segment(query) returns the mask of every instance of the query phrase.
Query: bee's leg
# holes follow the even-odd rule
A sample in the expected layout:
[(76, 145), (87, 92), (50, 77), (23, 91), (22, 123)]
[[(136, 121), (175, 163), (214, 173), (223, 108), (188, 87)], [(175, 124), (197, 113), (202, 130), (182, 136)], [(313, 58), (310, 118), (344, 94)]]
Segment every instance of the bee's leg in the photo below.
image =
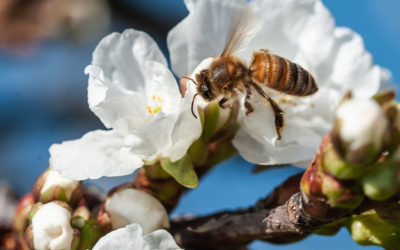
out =
[(223, 97), (218, 103), (219, 107), (223, 108), (224, 109), (228, 107), (226, 104), (226, 102), (229, 100), (227, 98)]
[(246, 112), (246, 116), (247, 116), (254, 111), (254, 109), (252, 105), (250, 104), (249, 100), (252, 95), (251, 90), (251, 89), (250, 85), (245, 84), (247, 85), (245, 85), (246, 91), (245, 101), (244, 105), (245, 103)]
[(253, 82), (251, 82), (251, 86), (264, 98), (268, 101), (274, 113), (275, 119), (275, 125), (276, 131), (278, 135), (278, 140), (282, 139), (281, 138), (281, 129), (283, 128), (284, 124), (284, 115), (283, 117), (284, 112), (279, 106), (271, 97), (266, 94), (262, 88)]

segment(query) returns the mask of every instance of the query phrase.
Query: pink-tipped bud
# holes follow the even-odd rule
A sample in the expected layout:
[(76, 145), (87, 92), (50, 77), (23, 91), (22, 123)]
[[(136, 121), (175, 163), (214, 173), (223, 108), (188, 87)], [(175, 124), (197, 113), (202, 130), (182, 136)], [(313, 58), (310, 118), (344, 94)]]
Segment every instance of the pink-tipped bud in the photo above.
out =
[(16, 232), (21, 235), (23, 235), (29, 222), (28, 221), (30, 212), (32, 208), (35, 203), (33, 196), (30, 192), (24, 196), (19, 200), (16, 211), (13, 221), (13, 227)]

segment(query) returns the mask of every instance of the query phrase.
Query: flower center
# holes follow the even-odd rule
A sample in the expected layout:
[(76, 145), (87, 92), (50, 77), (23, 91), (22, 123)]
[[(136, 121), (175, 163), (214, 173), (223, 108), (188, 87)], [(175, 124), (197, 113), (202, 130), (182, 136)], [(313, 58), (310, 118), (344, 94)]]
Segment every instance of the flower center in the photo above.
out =
[(158, 95), (153, 95), (151, 99), (150, 105), (147, 105), (146, 108), (149, 114), (155, 114), (162, 109), (162, 98)]

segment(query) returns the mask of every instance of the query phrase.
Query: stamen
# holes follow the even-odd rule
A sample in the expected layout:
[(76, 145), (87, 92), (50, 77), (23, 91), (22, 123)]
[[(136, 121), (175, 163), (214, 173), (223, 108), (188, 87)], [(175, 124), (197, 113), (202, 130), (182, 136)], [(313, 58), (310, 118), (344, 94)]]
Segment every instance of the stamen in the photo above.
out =
[(147, 111), (150, 113), (152, 113), (151, 107), (150, 106), (146, 106)]
[(159, 105), (158, 107), (156, 107), (153, 111), (154, 115), (155, 114), (162, 109)]

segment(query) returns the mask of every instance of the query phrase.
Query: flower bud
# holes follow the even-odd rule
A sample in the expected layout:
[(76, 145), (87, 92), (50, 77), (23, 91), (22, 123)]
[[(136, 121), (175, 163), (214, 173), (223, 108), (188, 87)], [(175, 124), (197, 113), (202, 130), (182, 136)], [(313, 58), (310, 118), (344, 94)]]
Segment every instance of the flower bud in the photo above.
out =
[(24, 196), (19, 200), (16, 211), (13, 221), (13, 227), (15, 231), (21, 235), (23, 235), (28, 225), (28, 221), (30, 212), (35, 202), (32, 194), (30, 193)]
[(332, 142), (329, 142), (323, 150), (321, 164), (321, 168), (325, 170), (336, 177), (340, 179), (355, 179), (361, 176), (364, 172), (366, 167), (362, 165), (358, 164), (352, 164), (344, 161), (335, 149)]
[(29, 226), (25, 235), (28, 242), (32, 245), (34, 249), (70, 249), (77, 244), (77, 232), (74, 231), (70, 223), (71, 219), (71, 212), (67, 205), (60, 202), (50, 202), (39, 206), (37, 210), (33, 215), (32, 220), (32, 224)]
[(75, 204), (81, 199), (83, 191), (81, 182), (62, 177), (57, 170), (47, 169), (38, 179), (35, 183), (33, 189), (33, 194), (36, 200), (45, 203), (50, 201), (57, 200), (64, 201), (71, 205)]
[(366, 196), (373, 200), (377, 200), (381, 201), (389, 198), (395, 194), (400, 188), (400, 168), (397, 163), (389, 162), (384, 162), (386, 163), (376, 164), (362, 179), (362, 184), (363, 190)]
[(74, 227), (78, 228), (82, 228), (87, 222), (90, 218), (90, 213), (89, 209), (85, 206), (79, 206), (73, 213), (71, 223)]
[(375, 101), (366, 99), (350, 99), (350, 100), (343, 102), (336, 111), (336, 118), (335, 127), (333, 132), (334, 144), (335, 148), (344, 160), (351, 163), (362, 164), (369, 164), (374, 161), (380, 156), (389, 126), (388, 120), (385, 114), (379, 105)]
[(358, 215), (354, 215), (350, 218), (349, 229), (351, 233), (352, 237), (354, 241), (361, 245), (376, 245), (381, 246), (387, 249), (399, 249), (400, 243), (400, 229), (399, 225), (388, 223), (380, 218), (375, 212), (374, 210), (370, 210)]
[(363, 200), (363, 197), (357, 188), (357, 184), (352, 181), (347, 181), (338, 179), (332, 175), (318, 168), (314, 164), (314, 166), (308, 169), (303, 176), (300, 185), (302, 192), (309, 197), (314, 198), (325, 199), (327, 204), (328, 204), (333, 208), (355, 208), (360, 205)]
[(129, 224), (136, 223), (140, 224), (143, 229), (143, 233), (146, 234), (158, 229), (165, 228), (169, 228), (169, 221), (167, 212), (161, 203), (154, 197), (147, 193), (134, 188), (133, 184), (126, 184), (111, 190), (105, 202), (104, 208), (111, 220), (112, 228), (115, 229), (123, 227)]

